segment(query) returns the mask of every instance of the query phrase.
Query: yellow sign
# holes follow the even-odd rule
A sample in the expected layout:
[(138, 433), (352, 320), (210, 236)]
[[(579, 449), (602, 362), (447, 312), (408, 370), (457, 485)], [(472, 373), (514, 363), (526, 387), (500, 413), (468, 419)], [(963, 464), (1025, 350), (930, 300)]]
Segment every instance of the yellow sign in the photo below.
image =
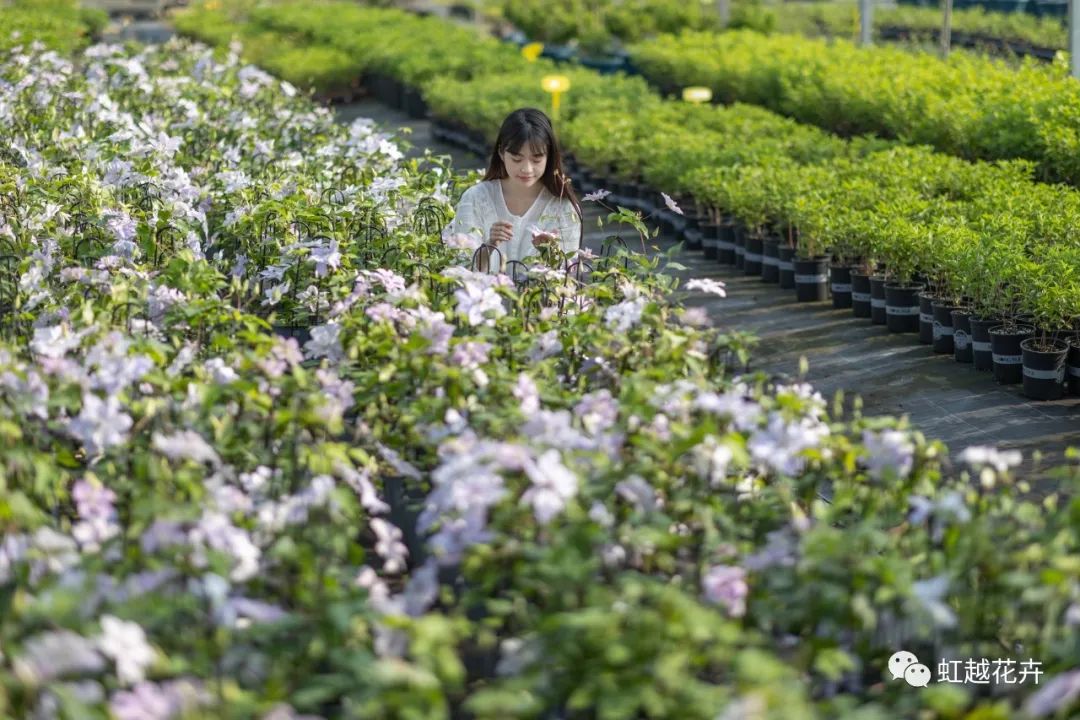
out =
[(543, 43), (534, 42), (524, 45), (521, 49), (521, 54), (527, 61), (534, 62), (539, 58), (543, 51), (544, 47)]
[(684, 101), (697, 104), (708, 102), (712, 100), (712, 92), (710, 88), (700, 86), (684, 87), (682, 95)]
[(563, 75), (547, 75), (542, 78), (542, 87), (546, 92), (553, 93), (565, 92), (569, 90), (570, 86), (570, 82), (569, 78)]
[(560, 104), (561, 94), (570, 89), (570, 81), (568, 77), (563, 75), (547, 75), (542, 78), (542, 88), (552, 95), (552, 113), (554, 118), (558, 118)]

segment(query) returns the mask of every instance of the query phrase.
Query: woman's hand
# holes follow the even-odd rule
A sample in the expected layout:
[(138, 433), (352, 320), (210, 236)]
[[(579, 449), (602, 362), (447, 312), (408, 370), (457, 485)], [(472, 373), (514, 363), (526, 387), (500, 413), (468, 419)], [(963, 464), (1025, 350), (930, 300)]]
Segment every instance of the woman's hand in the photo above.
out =
[(489, 244), (498, 245), (499, 243), (512, 241), (513, 235), (513, 224), (503, 221), (498, 221), (493, 223), (489, 231)]

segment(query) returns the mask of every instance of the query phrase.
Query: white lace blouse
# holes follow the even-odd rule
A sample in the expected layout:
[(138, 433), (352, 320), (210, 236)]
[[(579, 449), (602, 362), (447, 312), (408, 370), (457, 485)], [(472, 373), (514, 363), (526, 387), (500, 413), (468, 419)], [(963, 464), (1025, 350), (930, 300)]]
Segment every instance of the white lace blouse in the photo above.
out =
[(569, 253), (576, 251), (581, 244), (581, 226), (578, 214), (569, 198), (557, 198), (544, 187), (531, 207), (521, 216), (515, 215), (507, 208), (499, 179), (479, 182), (464, 192), (457, 206), (454, 218), (448, 228), (449, 232), (472, 234), (486, 243), (491, 225), (498, 221), (510, 222), (513, 226), (513, 237), (511, 241), (497, 246), (503, 256), (503, 262), (514, 260), (520, 261), (539, 252), (532, 242), (532, 227), (557, 235), (563, 251)]

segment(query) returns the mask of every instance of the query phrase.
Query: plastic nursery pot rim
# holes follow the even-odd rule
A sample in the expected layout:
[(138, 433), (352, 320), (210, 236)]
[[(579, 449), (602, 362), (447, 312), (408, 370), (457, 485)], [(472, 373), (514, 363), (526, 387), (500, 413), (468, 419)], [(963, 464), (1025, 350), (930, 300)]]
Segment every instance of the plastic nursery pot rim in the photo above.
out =
[(1075, 340), (1069, 341), (1057, 339), (1048, 342), (1054, 349), (1046, 350), (1034, 346), (1042, 341), (1037, 337), (1031, 337), (1021, 341), (1020, 345), (1021, 349), (1031, 353), (1050, 355), (1054, 355), (1066, 352), (1075, 344)]

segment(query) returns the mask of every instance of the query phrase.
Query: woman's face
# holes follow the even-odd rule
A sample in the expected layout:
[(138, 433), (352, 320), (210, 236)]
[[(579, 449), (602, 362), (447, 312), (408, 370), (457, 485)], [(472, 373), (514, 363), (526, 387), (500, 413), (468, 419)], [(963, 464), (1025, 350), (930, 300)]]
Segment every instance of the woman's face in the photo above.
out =
[(504, 150), (500, 154), (510, 180), (524, 188), (531, 188), (542, 179), (546, 168), (547, 160), (547, 152), (537, 150), (526, 144), (515, 152)]

